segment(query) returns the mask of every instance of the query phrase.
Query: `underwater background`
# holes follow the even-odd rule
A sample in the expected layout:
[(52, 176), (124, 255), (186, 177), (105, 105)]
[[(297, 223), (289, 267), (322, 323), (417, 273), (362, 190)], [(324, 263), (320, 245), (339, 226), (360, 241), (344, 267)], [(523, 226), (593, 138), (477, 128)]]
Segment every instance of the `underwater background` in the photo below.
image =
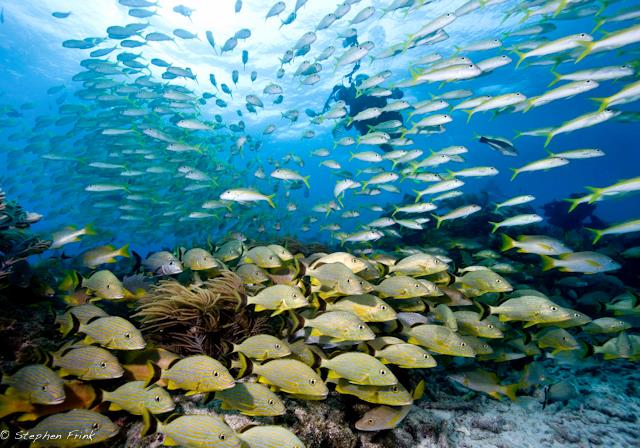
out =
[[(22, 428), (63, 432), (104, 418), (96, 442), (141, 446), (170, 441), (187, 446), (201, 435), (212, 446), (245, 446), (378, 446), (634, 446), (637, 442), (638, 395), (640, 252), (639, 88), (640, 6), (635, 0), (358, 0), (334, 1), (192, 0), (0, 0), (0, 296), (7, 310), (0, 333), (9, 341), (1, 354), (3, 377), (0, 417), (12, 435)], [(24, 365), (46, 365), (68, 393), (61, 403), (38, 401), (11, 381)], [(280, 411), (258, 409), (218, 395), (255, 377), (285, 400)], [(82, 344), (99, 347), (125, 370), (100, 379), (61, 359)], [(345, 365), (380, 370), (368, 357), (393, 367), (405, 401), (390, 399), (377, 389), (396, 385), (355, 379), (334, 360), (358, 354)], [(230, 384), (207, 387), (171, 377), (178, 357), (196, 363), (185, 367), (188, 378), (224, 371)], [(144, 390), (171, 389), (166, 412), (130, 405), (145, 402)], [(248, 338), (268, 335), (292, 350), (272, 357), (262, 339), (243, 351), (237, 347)], [(124, 331), (145, 339), (141, 346), (112, 346), (100, 338)], [(305, 379), (314, 374), (327, 391), (305, 391), (281, 384)], [(274, 379), (264, 372), (272, 358), (287, 361), (299, 363), (279, 366), (294, 378)], [(214, 409), (228, 420), (172, 420), (150, 414), (210, 415)], [(144, 381), (114, 409), (114, 390), (133, 381)], [(559, 417), (537, 435), (524, 428), (553, 412)], [(284, 428), (250, 438), (255, 420)], [(434, 365), (407, 365), (417, 346)], [(380, 352), (402, 342), (401, 362), (388, 359)], [(94, 413), (46, 421), (72, 409), (91, 409)], [(394, 310), (393, 318), (367, 314), (380, 305)], [(100, 330), (88, 327), (98, 319), (117, 316), (126, 322), (105, 321)], [(363, 324), (370, 336), (346, 334)], [(487, 324), (500, 330), (500, 336), (481, 333)], [(575, 413), (586, 406), (592, 414), (580, 420)], [(67, 438), (52, 446), (82, 446)], [(69, 389), (82, 398), (69, 404)], [(330, 421), (315, 431), (310, 422)], [(567, 316), (548, 317), (548, 308)], [(207, 439), (218, 431), (229, 438)]]

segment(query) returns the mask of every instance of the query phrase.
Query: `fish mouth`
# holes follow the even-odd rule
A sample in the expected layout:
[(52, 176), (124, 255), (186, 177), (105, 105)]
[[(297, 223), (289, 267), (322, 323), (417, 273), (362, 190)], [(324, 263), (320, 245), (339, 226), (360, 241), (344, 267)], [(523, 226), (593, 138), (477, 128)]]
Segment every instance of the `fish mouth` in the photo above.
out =
[(47, 403), (47, 405), (55, 405), (62, 404), (66, 399), (66, 397), (59, 397)]

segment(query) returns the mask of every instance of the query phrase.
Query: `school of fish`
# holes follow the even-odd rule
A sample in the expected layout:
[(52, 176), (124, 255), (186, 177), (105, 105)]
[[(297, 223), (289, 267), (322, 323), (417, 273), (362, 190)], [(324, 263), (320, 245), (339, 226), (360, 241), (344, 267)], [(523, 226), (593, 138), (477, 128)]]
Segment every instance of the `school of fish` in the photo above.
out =
[[(637, 57), (640, 46), (640, 7), (619, 10), (613, 0), (471, 0), (450, 11), (445, 1), (396, 0), (373, 6), (360, 0), (345, 0), (286, 48), (273, 74), (252, 66), (250, 26), (225, 37), (207, 29), (203, 40), (188, 28), (198, 10), (180, 4), (171, 11), (183, 18), (184, 27), (168, 31), (154, 27), (157, 3), (147, 0), (117, 0), (133, 22), (97, 31), (100, 36), (65, 40), (63, 47), (86, 54), (70, 83), (47, 90), (55, 99), (55, 112), (34, 117), (32, 133), (16, 128), (16, 120), (32, 108), (1, 104), (0, 132), (7, 137), (12, 174), (2, 190), (14, 192), (22, 180), (30, 179), (47, 218), (71, 223), (50, 233), (51, 249), (68, 269), (57, 279), (56, 294), (69, 306), (56, 320), (65, 342), (42, 363), (25, 365), (1, 378), (0, 415), (35, 433), (68, 434), (70, 429), (93, 434), (92, 438), (49, 440), (49, 446), (82, 446), (111, 439), (120, 432), (112, 413), (123, 411), (144, 421), (143, 433), (162, 432), (165, 445), (227, 447), (305, 447), (304, 442), (284, 426), (260, 425), (233, 431), (220, 416), (200, 414), (161, 416), (174, 411), (176, 395), (202, 395), (202, 406), (216, 399), (223, 410), (260, 418), (285, 415), (289, 400), (324, 400), (331, 394), (354, 396), (373, 405), (354, 425), (360, 431), (380, 431), (401, 425), (429, 381), (429, 369), (450, 369), (450, 382), (497, 399), (516, 400), (546, 386), (551, 396), (572, 395), (545, 376), (543, 361), (572, 365), (620, 359), (640, 361), (638, 290), (615, 276), (628, 263), (640, 258), (640, 245), (614, 254), (601, 243), (640, 231), (640, 216), (602, 228), (581, 229), (593, 238), (588, 245), (542, 233), (543, 218), (530, 208), (535, 192), (493, 199), (491, 209), (473, 201), (473, 179), (502, 175), (494, 166), (467, 166), (464, 157), (477, 142), (514, 160), (511, 181), (607, 154), (601, 148), (564, 148), (528, 164), (519, 164), (515, 138), (535, 137), (545, 150), (557, 136), (615, 120), (634, 127), (639, 115), (619, 107), (640, 100)], [(234, 270), (251, 293), (241, 305), (286, 325), (281, 334), (259, 334), (234, 345), (227, 360), (198, 355), (183, 357), (147, 343), (133, 310), (127, 316), (108, 315), (101, 303), (114, 302), (134, 307), (149, 291), (126, 278), (129, 259), (148, 284), (172, 277), (197, 285), (223, 270)], [(547, 128), (527, 130), (505, 136), (483, 135), (427, 153), (414, 140), (445, 133), (452, 120), (472, 123), (488, 111), (497, 119), (590, 93), (609, 82), (619, 87), (614, 95), (596, 99), (593, 109)], [(335, 99), (325, 108), (300, 110), (287, 102), (287, 89), (313, 92), (320, 80), (348, 77), (357, 97), (388, 98), (386, 105), (353, 112), (345, 101)], [(506, 20), (518, 24), (510, 33), (439, 52), (431, 47), (449, 39), (448, 28), (459, 18), (500, 7)], [(481, 77), (490, 85), (493, 71), (523, 72), (531, 65), (549, 66), (549, 90), (524, 94), (507, 86), (491, 96), (466, 88), (465, 82)], [(206, 48), (213, 60), (237, 61), (231, 74), (212, 70), (207, 80), (199, 79), (186, 61), (169, 61), (153, 56), (154, 46), (192, 45)], [(357, 39), (359, 29), (377, 20), (402, 20), (408, 16), (421, 18), (417, 29), (407, 29), (406, 38), (384, 49)], [(566, 202), (567, 215), (583, 204), (632, 198), (640, 191), (640, 176), (592, 188)], [(264, 20), (285, 31), (305, 10), (308, 0), (264, 4)], [(302, 122), (300, 153), (272, 153), (279, 132), (289, 132)], [(324, 240), (332, 250), (305, 255), (289, 250), (281, 237)], [(98, 244), (115, 235), (136, 235), (141, 243), (166, 247), (139, 257), (128, 245)], [(453, 236), (448, 229), (488, 214), (474, 239)], [(588, 20), (592, 29), (560, 36), (555, 22)], [(402, 238), (411, 231), (429, 232), (430, 246), (406, 245)], [(505, 376), (501, 364), (529, 358), (525, 368)], [(44, 164), (48, 177), (35, 178), (29, 163), (34, 156)], [(242, 18), (244, 2), (231, 0), (220, 5)], [(319, 48), (314, 44), (320, 35), (337, 35), (335, 45)], [(420, 97), (418, 86), (430, 83), (440, 87), (430, 97)], [(313, 141), (328, 132), (332, 143), (319, 148)], [(384, 113), (398, 113), (403, 120), (375, 121)], [(606, 64), (612, 54), (628, 59), (623, 65)], [(53, 20), (67, 20), (74, 12), (52, 12)], [(117, 388), (101, 389), (100, 380), (116, 380)], [(320, 169), (332, 182), (313, 182)], [(256, 134), (254, 119), (270, 123)], [(371, 122), (366, 133), (353, 132), (362, 123)], [(393, 63), (410, 54), (410, 66)], [(583, 68), (591, 59), (602, 63), (595, 68)], [(390, 99), (397, 89), (404, 93), (402, 99)], [(70, 210), (68, 197), (79, 198)]]

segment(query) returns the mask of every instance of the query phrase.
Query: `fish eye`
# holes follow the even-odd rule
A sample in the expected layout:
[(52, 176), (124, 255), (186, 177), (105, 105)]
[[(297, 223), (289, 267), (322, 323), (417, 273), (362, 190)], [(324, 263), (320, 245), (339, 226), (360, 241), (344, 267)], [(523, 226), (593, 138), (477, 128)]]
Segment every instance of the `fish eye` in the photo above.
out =
[(359, 324), (361, 325), (358, 325), (358, 329), (360, 330), (364, 330), (364, 328), (365, 328), (363, 324)]
[(387, 373), (385, 369), (382, 369), (379, 371), (380, 375), (386, 375), (386, 373)]
[(399, 391), (398, 387), (394, 385), (391, 389), (393, 393), (394, 392), (398, 392)]
[(269, 405), (274, 405), (275, 403), (276, 402), (272, 399), (269, 399), (268, 402)]
[(466, 343), (465, 342), (461, 342), (460, 346), (463, 347), (467, 346), (466, 345)]
[(347, 283), (350, 283), (351, 281), (351, 279), (349, 278), (347, 278)]
[(380, 308), (382, 310), (386, 310), (387, 308), (387, 306), (385, 305), (381, 305)]
[(98, 423), (94, 423), (92, 424), (92, 428), (94, 431), (98, 431), (101, 427), (102, 426)]
[(562, 340), (565, 341), (567, 340), (567, 337), (566, 336), (562, 336)]
[(154, 399), (156, 402), (160, 402), (161, 399), (160, 396), (156, 395), (154, 398)]
[(374, 422), (374, 420), (370, 418), (370, 419), (367, 420), (367, 423), (372, 425)]
[(502, 283), (502, 280), (500, 279), (496, 279), (496, 283), (499, 283), (497, 284)]
[(275, 349), (280, 349), (281, 347), (281, 345), (276, 343), (275, 346), (274, 344)]
[(578, 318), (579, 317), (580, 317), (578, 313), (574, 313), (574, 317)]
[(41, 388), (42, 391), (46, 391), (47, 390), (47, 386), (46, 385), (42, 385)]
[(470, 65), (467, 67), (472, 68), (474, 67), (473, 64), (468, 64)]
[(226, 439), (226, 435), (224, 433), (220, 433), (218, 436), (218, 437), (220, 440), (224, 440)]
[(124, 336), (126, 339), (130, 339), (131, 338), (131, 334), (127, 332), (127, 333), (124, 334)]
[(553, 311), (557, 311), (558, 309), (559, 308), (555, 306), (551, 306), (551, 310)]
[(415, 285), (414, 283), (414, 287), (416, 288), (419, 288), (420, 285), (416, 283)]
[(310, 385), (314, 385), (316, 384), (316, 380), (312, 378), (310, 379), (308, 380), (310, 381), (308, 381)]
[(494, 327), (494, 325), (493, 324), (490, 324), (487, 326), (489, 329), (493, 329)]
[(107, 284), (106, 287), (107, 289), (111, 289), (111, 284)]
[(219, 376), (219, 372), (217, 371), (213, 371), (213, 375), (214, 377), (218, 377)]
[(105, 368), (107, 367), (107, 363), (103, 361), (103, 362), (100, 363), (100, 367), (104, 369)]
[(425, 353), (423, 356), (424, 359), (429, 359), (429, 355)]
[(357, 261), (354, 257), (352, 260), (353, 261), (351, 262), (355, 264)]
[(365, 282), (361, 281), (358, 283), (362, 286), (365, 284), (363, 283)]

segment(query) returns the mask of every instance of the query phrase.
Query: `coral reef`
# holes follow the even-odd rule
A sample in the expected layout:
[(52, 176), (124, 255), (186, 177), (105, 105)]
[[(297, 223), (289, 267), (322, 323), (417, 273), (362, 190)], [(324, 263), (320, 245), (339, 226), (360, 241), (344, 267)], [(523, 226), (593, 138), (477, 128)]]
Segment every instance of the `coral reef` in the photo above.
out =
[[(25, 230), (42, 217), (38, 214), (26, 212), (21, 206), (14, 202), (6, 200), (6, 194), (0, 189), (0, 287), (7, 286), (8, 283), (19, 283), (20, 274), (27, 272), (29, 268), (26, 262), (27, 257), (44, 252), (50, 246), (51, 242), (42, 240)], [(11, 275), (19, 277), (12, 281)]]
[(250, 312), (242, 305), (245, 294), (244, 286), (241, 280), (234, 272), (224, 270), (220, 272), (220, 276), (207, 280), (201, 285), (194, 284), (185, 286), (174, 280), (163, 280), (142, 300), (134, 317), (138, 317), (143, 332), (157, 341), (161, 347), (183, 354), (204, 353), (214, 357), (223, 354), (229, 347), (221, 342), (235, 343), (265, 330), (267, 318)]

